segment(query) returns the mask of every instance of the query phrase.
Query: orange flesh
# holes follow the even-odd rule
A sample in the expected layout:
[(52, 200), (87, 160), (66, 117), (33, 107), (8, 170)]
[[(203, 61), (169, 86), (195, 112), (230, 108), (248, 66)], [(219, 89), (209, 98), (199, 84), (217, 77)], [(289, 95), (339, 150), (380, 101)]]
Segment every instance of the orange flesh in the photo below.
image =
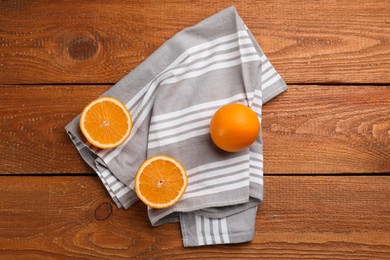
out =
[(128, 129), (128, 119), (126, 115), (122, 109), (115, 104), (111, 102), (107, 101), (103, 101), (96, 104), (88, 110), (85, 116), (84, 123), (84, 128), (89, 134), (91, 138), (96, 141), (103, 144), (108, 144), (115, 143), (121, 140), (126, 133)]
[(153, 162), (144, 168), (142, 174), (139, 179), (139, 189), (143, 196), (147, 198), (149, 202), (156, 204), (164, 204), (168, 203), (176, 198), (179, 194), (182, 188), (185, 183), (180, 169), (173, 163), (169, 161), (162, 160), (158, 160)]

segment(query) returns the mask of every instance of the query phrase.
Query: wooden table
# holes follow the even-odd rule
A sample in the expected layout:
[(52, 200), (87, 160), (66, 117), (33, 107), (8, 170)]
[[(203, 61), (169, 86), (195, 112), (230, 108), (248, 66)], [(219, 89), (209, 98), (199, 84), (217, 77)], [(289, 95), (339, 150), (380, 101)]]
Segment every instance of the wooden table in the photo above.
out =
[[(273, 258), (390, 259), (390, 0), (324, 1), (165, 1), (0, 1), (0, 252), (0, 258), (111, 258), (133, 257), (146, 258), (188, 258), (212, 257)], [(190, 248), (183, 248), (178, 223), (151, 228), (146, 213), (146, 208), (141, 202), (126, 211), (116, 207), (98, 178), (82, 160), (64, 130), (64, 126), (81, 111), (85, 105), (108, 89), (177, 32), (231, 5), (235, 6), (275, 67), (289, 85), (289, 90), (265, 105), (263, 118), (265, 165), (265, 200), (258, 212), (255, 237), (251, 243)]]

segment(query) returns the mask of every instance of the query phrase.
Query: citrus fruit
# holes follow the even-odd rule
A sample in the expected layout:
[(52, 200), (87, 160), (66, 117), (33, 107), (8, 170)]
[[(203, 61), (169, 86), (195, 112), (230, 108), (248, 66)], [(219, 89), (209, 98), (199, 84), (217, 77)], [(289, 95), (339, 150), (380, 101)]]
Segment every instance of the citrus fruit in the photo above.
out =
[(223, 150), (230, 152), (236, 152), (244, 149), (251, 145), (258, 137), (260, 129), (260, 123), (255, 112), (248, 107), (242, 104), (231, 104), (221, 107), (213, 116), (210, 125), (210, 134), (212, 139), (216, 146), (217, 146)]
[(80, 119), (80, 129), (87, 140), (93, 145), (99, 148), (106, 149), (116, 147), (123, 143), (130, 134), (132, 127), (132, 119), (125, 105), (117, 99), (110, 97), (102, 97), (93, 101), (83, 109)]
[(140, 200), (150, 207), (155, 208), (166, 208), (175, 204), (180, 200), (186, 189), (188, 184), (188, 177), (185, 168), (175, 159), (171, 157), (163, 155), (156, 155), (145, 160), (138, 170), (134, 182), (135, 191)]

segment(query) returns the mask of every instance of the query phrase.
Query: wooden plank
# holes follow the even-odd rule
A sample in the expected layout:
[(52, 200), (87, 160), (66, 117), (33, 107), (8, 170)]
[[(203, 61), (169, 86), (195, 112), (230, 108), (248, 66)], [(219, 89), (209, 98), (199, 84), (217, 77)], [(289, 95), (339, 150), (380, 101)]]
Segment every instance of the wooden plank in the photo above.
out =
[(309, 177), (273, 176), (265, 176), (265, 202), (258, 211), (254, 242), (239, 245), (212, 246), (197, 248), (183, 248), (179, 226), (177, 223), (151, 227), (146, 214), (146, 207), (139, 202), (127, 211), (116, 209), (97, 177), (55, 177), (3, 176), (0, 180), (0, 252), (3, 257), (27, 256), (32, 257), (73, 257), (106, 258), (139, 257), (143, 259), (166, 258), (198, 259), (205, 256), (219, 258), (230, 257), (255, 258), (320, 259), (386, 259), (390, 254), (390, 202), (389, 177), (368, 176), (362, 177), (334, 177), (313, 176)]
[(291, 86), (289, 90), (265, 106), (263, 115), (265, 172), (272, 173), (390, 173), (390, 87), (350, 86), (329, 86), (325, 87), (305, 86)]
[(1, 174), (8, 173), (93, 173), (88, 165), (83, 162), (64, 129), (69, 122), (82, 111), (83, 107), (103, 93), (110, 86), (0, 86), (0, 94), (2, 101), (0, 105), (0, 162), (0, 170)]
[[(0, 1), (0, 84), (43, 83), (109, 83), (116, 82), (134, 68), (167, 40), (179, 31), (231, 5), (232, 1), (195, 2), (181, 1), (115, 1), (81, 2), (76, 0), (70, 1), (20, 1)], [(327, 1), (311, 2), (300, 0), (286, 2), (276, 1), (239, 1), (234, 3), (239, 13), (258, 41), (273, 64), (288, 83), (315, 83), (332, 82), (355, 83), (390, 83), (390, 26), (390, 4), (389, 0)]]
[[(263, 134), (265, 161), (265, 173), (291, 174), (296, 173), (390, 173), (390, 114), (390, 94), (389, 87), (349, 86), (307, 86), (290, 86), (289, 90), (264, 106), (263, 121)], [(108, 86), (1, 86), (0, 93), (2, 100), (0, 107), (0, 174), (59, 173), (91, 173), (90, 169), (83, 162), (64, 130), (64, 126), (80, 113), (85, 105), (109, 88)]]

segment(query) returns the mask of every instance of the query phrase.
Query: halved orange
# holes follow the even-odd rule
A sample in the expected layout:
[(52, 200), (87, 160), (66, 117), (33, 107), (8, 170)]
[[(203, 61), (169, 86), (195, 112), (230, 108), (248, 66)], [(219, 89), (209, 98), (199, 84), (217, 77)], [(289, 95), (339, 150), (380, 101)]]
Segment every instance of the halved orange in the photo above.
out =
[(185, 168), (175, 159), (171, 157), (163, 155), (158, 155), (149, 158), (142, 163), (137, 172), (134, 184), (136, 193), (140, 200), (150, 207), (155, 208), (167, 208), (177, 203), (183, 195), (188, 185), (188, 177)]
[(130, 134), (132, 127), (132, 119), (130, 114), (125, 105), (118, 99), (111, 97), (102, 97), (93, 101), (84, 108), (80, 118), (80, 128), (83, 134), (91, 144), (99, 148), (105, 149), (117, 147), (125, 141)]

